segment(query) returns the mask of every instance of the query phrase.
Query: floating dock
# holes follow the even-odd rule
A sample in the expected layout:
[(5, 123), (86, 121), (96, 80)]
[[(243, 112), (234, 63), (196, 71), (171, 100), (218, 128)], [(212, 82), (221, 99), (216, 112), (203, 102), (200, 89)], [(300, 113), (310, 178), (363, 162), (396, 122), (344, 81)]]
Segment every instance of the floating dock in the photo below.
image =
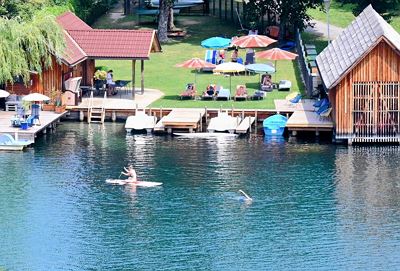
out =
[(171, 134), (174, 129), (189, 130), (189, 132), (193, 132), (198, 129), (198, 130), (202, 130), (202, 119), (205, 114), (206, 110), (204, 109), (174, 109), (166, 116), (162, 117), (160, 121), (156, 125), (154, 129), (156, 131), (166, 131)]
[(157, 122), (157, 118), (154, 116), (147, 115), (144, 110), (136, 110), (136, 112), (134, 116), (129, 116), (126, 121), (125, 128), (128, 133), (129, 133), (133, 130), (137, 130), (138, 131), (142, 130), (146, 130), (148, 134), (152, 132), (155, 127)]
[(16, 112), (8, 111), (0, 111), (0, 134), (4, 134), (6, 133), (12, 135), (16, 140), (20, 139), (23, 140), (27, 140), (33, 143), (35, 142), (35, 139), (39, 133), (46, 133), (48, 128), (52, 129), (55, 128), (57, 122), (59, 122), (60, 118), (64, 116), (68, 112), (64, 112), (59, 114), (54, 112), (48, 111), (41, 111), (39, 117), (41, 125), (35, 125), (31, 127), (30, 126), (27, 130), (23, 130), (18, 127), (11, 127), (11, 119), (15, 116)]

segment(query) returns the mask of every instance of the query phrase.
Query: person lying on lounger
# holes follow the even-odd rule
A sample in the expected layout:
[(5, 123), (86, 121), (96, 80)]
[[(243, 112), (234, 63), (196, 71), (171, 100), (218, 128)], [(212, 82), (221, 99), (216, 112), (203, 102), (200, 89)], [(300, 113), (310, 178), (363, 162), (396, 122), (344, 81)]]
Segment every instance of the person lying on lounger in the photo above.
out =
[(137, 180), (137, 175), (135, 170), (132, 165), (129, 165), (128, 168), (125, 168), (124, 166), (124, 171), (120, 173), (128, 177), (128, 181), (131, 182), (136, 182)]
[(212, 96), (216, 95), (216, 87), (213, 85), (209, 85), (207, 88), (206, 92), (204, 93), (208, 96)]

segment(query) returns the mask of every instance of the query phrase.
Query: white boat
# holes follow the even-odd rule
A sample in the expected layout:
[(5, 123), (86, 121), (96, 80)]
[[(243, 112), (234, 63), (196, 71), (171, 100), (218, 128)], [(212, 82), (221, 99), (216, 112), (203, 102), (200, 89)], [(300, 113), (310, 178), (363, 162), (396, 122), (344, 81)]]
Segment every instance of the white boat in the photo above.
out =
[(148, 132), (146, 133), (151, 133), (156, 125), (157, 119), (155, 116), (150, 116), (146, 114), (144, 110), (142, 111), (136, 110), (136, 112), (135, 116), (129, 116), (126, 121), (125, 128), (128, 133), (132, 132), (132, 130), (138, 130), (136, 131), (145, 130)]
[(224, 132), (228, 131), (229, 133), (233, 134), (238, 126), (239, 126), (241, 119), (238, 117), (233, 117), (229, 115), (227, 111), (218, 111), (218, 116), (211, 119), (207, 129), (210, 133), (216, 132)]
[(175, 136), (191, 138), (234, 138), (240, 136), (237, 134), (219, 133), (173, 133)]
[(6, 150), (19, 151), (23, 150), (26, 146), (30, 145), (32, 142), (25, 140), (16, 140), (9, 134), (1, 134), (0, 137), (0, 150)]

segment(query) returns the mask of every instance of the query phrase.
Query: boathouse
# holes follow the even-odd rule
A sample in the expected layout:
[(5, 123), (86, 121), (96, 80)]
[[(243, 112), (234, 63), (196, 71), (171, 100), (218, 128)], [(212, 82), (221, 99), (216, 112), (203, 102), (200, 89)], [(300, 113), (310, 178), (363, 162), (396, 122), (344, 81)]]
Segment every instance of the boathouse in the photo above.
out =
[[(60, 57), (62, 61), (57, 61), (54, 56), (52, 67), (44, 71), (40, 74), (32, 72), (29, 84), (25, 85), (22, 81), (7, 85), (6, 89), (16, 94), (21, 95), (37, 92), (50, 96), (52, 90), (62, 90), (64, 85), (64, 81), (71, 77), (82, 77), (81, 86), (93, 86), (93, 78), (95, 71), (95, 59), (124, 60), (132, 60), (132, 88), (135, 89), (135, 83), (136, 61), (140, 61), (141, 65), (141, 80), (140, 84), (142, 94), (144, 90), (144, 61), (150, 59), (150, 52), (160, 52), (161, 48), (158, 38), (154, 30), (126, 30), (104, 29), (93, 29), (72, 12), (67, 12), (57, 17), (57, 21), (63, 29), (66, 45), (65, 53)], [(132, 91), (133, 97), (136, 91)]]
[(333, 41), (329, 44), (317, 58), (317, 63), (320, 74), (332, 105), (332, 111), (335, 128), (335, 139), (340, 140), (346, 140), (350, 145), (354, 142), (400, 142), (399, 132), (400, 126), (400, 36), (370, 5)]

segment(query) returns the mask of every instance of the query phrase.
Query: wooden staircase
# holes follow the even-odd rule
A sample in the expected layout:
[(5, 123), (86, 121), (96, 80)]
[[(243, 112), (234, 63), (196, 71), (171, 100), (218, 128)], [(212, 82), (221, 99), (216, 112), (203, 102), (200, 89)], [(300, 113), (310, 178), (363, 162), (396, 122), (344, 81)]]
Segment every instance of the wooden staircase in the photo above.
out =
[(93, 100), (93, 92), (91, 92), (91, 95), (89, 100), (88, 111), (88, 119), (87, 117), (88, 123), (104, 123), (105, 117), (105, 103), (107, 98), (107, 94), (105, 91), (103, 101), (101, 105), (102, 106), (94, 105)]

